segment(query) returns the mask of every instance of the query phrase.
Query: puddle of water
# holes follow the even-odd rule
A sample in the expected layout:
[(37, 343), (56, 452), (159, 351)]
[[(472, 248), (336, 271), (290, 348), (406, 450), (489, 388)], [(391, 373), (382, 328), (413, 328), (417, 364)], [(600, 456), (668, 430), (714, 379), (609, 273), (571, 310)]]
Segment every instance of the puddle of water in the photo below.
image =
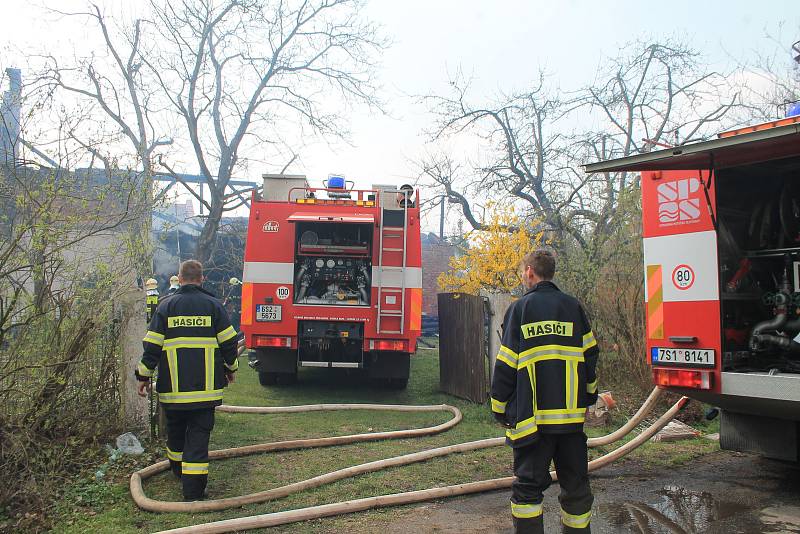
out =
[(678, 486), (666, 486), (657, 493), (660, 502), (648, 503), (632, 501), (598, 506), (597, 513), (616, 527), (626, 527), (631, 531), (643, 534), (698, 534), (708, 532), (713, 523), (749, 510), (749, 508), (738, 503), (717, 500), (709, 493), (691, 491)]

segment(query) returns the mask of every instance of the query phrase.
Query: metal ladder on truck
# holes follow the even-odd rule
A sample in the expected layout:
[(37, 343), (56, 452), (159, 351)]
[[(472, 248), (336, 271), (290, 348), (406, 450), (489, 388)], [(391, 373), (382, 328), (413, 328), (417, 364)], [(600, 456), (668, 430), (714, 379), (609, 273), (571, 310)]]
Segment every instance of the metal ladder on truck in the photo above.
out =
[[(404, 191), (407, 196), (402, 208), (403, 220), (403, 226), (385, 226), (385, 208), (380, 205), (380, 226), (378, 273), (378, 287), (377, 326), (376, 330), (378, 334), (403, 334), (405, 317), (405, 296), (407, 252), (408, 205), (411, 200), (408, 192)], [(402, 254), (402, 266), (384, 266), (384, 256), (385, 252)], [(386, 294), (399, 294), (399, 309), (385, 309)], [(389, 330), (382, 328), (385, 323), (382, 319), (399, 317), (399, 330)], [(401, 281), (399, 286), (393, 285), (387, 287), (385, 283), (387, 275), (395, 278), (399, 274)], [(387, 239), (393, 245), (399, 238), (400, 246), (386, 246)], [(387, 193), (397, 194), (403, 190), (387, 191)]]

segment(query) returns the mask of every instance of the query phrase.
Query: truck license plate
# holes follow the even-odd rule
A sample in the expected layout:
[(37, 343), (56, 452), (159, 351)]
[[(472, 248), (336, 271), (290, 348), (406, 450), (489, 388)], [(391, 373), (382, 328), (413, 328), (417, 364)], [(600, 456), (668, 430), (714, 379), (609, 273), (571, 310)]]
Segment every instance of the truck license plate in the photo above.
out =
[(282, 319), (282, 305), (274, 305), (258, 304), (256, 307), (256, 320), (260, 322), (280, 322)]
[(715, 349), (677, 348), (663, 348), (653, 347), (651, 353), (652, 359), (652, 363), (658, 365), (672, 365), (690, 367), (715, 367)]

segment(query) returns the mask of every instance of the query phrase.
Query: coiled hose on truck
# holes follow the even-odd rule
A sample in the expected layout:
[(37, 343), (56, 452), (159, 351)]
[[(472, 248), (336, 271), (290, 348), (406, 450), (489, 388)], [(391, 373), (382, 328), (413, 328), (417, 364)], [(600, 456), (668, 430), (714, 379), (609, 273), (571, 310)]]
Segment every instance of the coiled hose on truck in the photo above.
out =
[[(264, 502), (361, 474), (423, 461), (440, 456), (504, 445), (506, 438), (499, 437), (479, 440), (426, 450), (353, 466), (280, 487), (237, 497), (193, 502), (170, 502), (151, 499), (144, 494), (142, 481), (169, 469), (169, 462), (165, 460), (144, 468), (131, 474), (130, 489), (134, 502), (142, 509), (154, 512), (209, 512)], [(504, 477), (497, 479), (370, 497), (299, 509), (220, 521), (169, 530), (163, 532), (205, 534), (230, 532), (274, 526), (377, 508), (423, 502), (448, 497), (510, 488), (514, 477)], [(209, 459), (222, 459), (274, 451), (321, 447), (361, 442), (425, 436), (444, 432), (461, 422), (462, 415), (458, 408), (445, 404), (417, 406), (404, 405), (354, 404), (317, 404), (313, 405), (278, 407), (218, 406), (217, 411), (232, 413), (252, 413), (267, 414), (343, 410), (363, 410), (417, 412), (448, 411), (454, 416), (449, 421), (435, 426), (406, 430), (379, 432), (331, 437), (281, 441), (210, 451)], [(589, 472), (601, 468), (624, 456), (644, 443), (670, 422), (690, 399), (682, 397), (669, 410), (632, 440), (588, 464)], [(662, 390), (656, 387), (632, 418), (622, 427), (607, 435), (588, 439), (588, 447), (608, 445), (626, 437), (651, 412), (662, 394)], [(245, 349), (241, 343), (239, 349), (240, 355)], [(556, 473), (551, 471), (552, 479), (557, 480)]]

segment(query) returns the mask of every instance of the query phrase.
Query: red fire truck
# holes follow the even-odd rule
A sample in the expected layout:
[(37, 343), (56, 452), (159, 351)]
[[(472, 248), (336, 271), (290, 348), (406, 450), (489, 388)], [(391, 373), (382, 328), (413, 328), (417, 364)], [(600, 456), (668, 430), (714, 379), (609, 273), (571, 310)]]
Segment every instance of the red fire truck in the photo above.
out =
[(725, 449), (756, 452), (764, 456), (800, 462), (800, 116), (719, 134), (718, 139), (587, 165), (587, 173), (641, 172), (647, 349), (655, 384), (721, 408), (720, 444)]
[(422, 283), (419, 210), (418, 197), (409, 189), (398, 190), (395, 186), (375, 186), (370, 190), (354, 190), (352, 182), (331, 175), (321, 188), (309, 187), (304, 176), (264, 175), (263, 195), (253, 194), (245, 251), (242, 293), (241, 324), (248, 348), (252, 349), (250, 365), (258, 372), (262, 385), (296, 381), (298, 367), (365, 369), (369, 377), (379, 379), (392, 388), (404, 388), (408, 382), (410, 357), (415, 351), (421, 326)]

